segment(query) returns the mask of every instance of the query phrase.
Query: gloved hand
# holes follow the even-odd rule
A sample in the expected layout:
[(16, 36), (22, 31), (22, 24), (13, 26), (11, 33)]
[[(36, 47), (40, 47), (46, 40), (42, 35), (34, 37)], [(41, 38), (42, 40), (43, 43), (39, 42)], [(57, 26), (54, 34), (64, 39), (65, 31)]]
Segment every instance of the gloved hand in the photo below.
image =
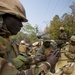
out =
[(45, 60), (45, 55), (36, 55), (34, 59), (35, 62), (37, 63), (41, 61)]
[[(55, 50), (48, 58), (46, 62), (48, 63), (46, 63), (47, 65), (46, 64), (48, 70), (50, 68), (52, 70), (50, 70), (53, 74), (55, 71), (55, 66), (59, 58), (59, 56), (57, 56), (61, 53), (60, 52), (59, 50)], [(51, 68), (50, 66), (51, 64)], [(49, 66), (49, 64), (50, 64), (50, 65)]]
[(45, 60), (45, 55), (35, 55), (37, 56), (32, 56), (28, 57), (28, 59), (30, 63), (28, 64), (36, 64), (37, 63)]
[(55, 50), (52, 54), (52, 55), (49, 56), (47, 60), (47, 63), (48, 61), (51, 65), (52, 66), (56, 65), (57, 62), (59, 58), (58, 56), (60, 53), (60, 51), (59, 50)]
[(46, 60), (53, 52), (53, 50), (48, 50), (47, 52), (46, 50), (45, 56)]

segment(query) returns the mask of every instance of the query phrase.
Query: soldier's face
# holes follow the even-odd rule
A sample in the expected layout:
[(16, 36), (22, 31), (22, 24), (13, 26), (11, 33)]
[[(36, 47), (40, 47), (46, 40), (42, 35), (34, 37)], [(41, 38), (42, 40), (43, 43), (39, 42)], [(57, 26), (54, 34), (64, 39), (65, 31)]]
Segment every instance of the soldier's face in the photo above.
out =
[(4, 16), (3, 14), (3, 20), (6, 25), (7, 29), (13, 34), (15, 35), (16, 34), (20, 31), (21, 27), (23, 26), (21, 21), (15, 16), (9, 14), (5, 14)]
[(50, 42), (46, 41), (44, 42), (43, 43), (43, 44), (45, 48), (49, 48), (50, 46)]
[(60, 30), (60, 32), (64, 32), (64, 30)]

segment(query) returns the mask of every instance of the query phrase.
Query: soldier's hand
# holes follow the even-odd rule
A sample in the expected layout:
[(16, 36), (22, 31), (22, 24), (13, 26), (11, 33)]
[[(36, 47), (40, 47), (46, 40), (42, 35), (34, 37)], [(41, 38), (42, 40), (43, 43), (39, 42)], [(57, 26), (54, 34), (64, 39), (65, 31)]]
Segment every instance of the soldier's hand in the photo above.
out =
[(60, 53), (60, 51), (58, 50), (56, 50), (48, 57), (47, 62), (51, 64), (51, 67), (54, 67), (56, 64), (59, 58), (58, 56)]
[(53, 50), (48, 50), (45, 54), (45, 58), (47, 59), (53, 52)]
[(36, 55), (35, 58), (35, 62), (39, 62), (45, 60), (45, 56), (43, 55)]

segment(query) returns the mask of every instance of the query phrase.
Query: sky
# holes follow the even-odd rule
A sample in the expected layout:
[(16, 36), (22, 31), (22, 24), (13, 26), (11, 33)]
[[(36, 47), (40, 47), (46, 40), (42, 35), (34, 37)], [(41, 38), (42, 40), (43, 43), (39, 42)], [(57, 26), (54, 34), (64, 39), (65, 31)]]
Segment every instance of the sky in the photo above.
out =
[(75, 2), (75, 0), (20, 0), (20, 1), (24, 7), (26, 12), (26, 16), (28, 20), (29, 23), (33, 26), (38, 25), (38, 27), (40, 31), (44, 31), (45, 27), (48, 25), (49, 27), (50, 22), (53, 18), (55, 15), (59, 15), (60, 18), (64, 13), (69, 13), (70, 14), (72, 12), (69, 6), (72, 5), (73, 2)]

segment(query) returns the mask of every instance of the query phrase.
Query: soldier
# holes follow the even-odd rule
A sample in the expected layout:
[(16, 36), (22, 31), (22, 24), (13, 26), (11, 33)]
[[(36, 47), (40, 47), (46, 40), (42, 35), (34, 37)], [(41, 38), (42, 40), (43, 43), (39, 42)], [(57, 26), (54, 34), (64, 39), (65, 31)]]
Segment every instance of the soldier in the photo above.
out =
[(26, 52), (26, 48), (25, 41), (23, 40), (21, 40), (19, 47), (19, 51), (22, 52)]
[(67, 35), (64, 29), (64, 27), (60, 27), (59, 30), (60, 30), (60, 34), (58, 38), (60, 39), (58, 40), (67, 40)]
[(57, 43), (57, 47), (61, 49), (63, 45), (67, 42), (67, 35), (65, 31), (64, 27), (61, 26), (59, 29), (60, 32), (59, 33), (58, 40), (56, 40)]
[(43, 44), (42, 45), (38, 50), (36, 54), (37, 55), (45, 55), (47, 59), (48, 55), (47, 53), (51, 53), (51, 51), (54, 51), (53, 46), (51, 46), (51, 42), (49, 37), (45, 36), (44, 38), (43, 36)]
[[(24, 54), (24, 59), (26, 60), (23, 63), (25, 62), (25, 63), (28, 63), (28, 59), (27, 58), (28, 58), (28, 53), (27, 53), (27, 45), (26, 42), (24, 40), (21, 40), (20, 44), (19, 44), (19, 52), (20, 54)], [(15, 66), (18, 70), (27, 69), (30, 68), (30, 65), (27, 65), (27, 64), (25, 65), (25, 64), (22, 65), (21, 61), (18, 58), (20, 57), (20, 58), (23, 58), (23, 57), (22, 57), (19, 55), (19, 57), (18, 56), (17, 57), (13, 59), (12, 63), (15, 65)], [(22, 60), (22, 59), (21, 59)], [(21, 65), (22, 65), (22, 66)], [(19, 68), (20, 67), (20, 68)]]
[[(44, 57), (43, 60), (39, 59), (40, 61), (44, 61), (52, 54), (55, 49), (55, 47), (53, 47), (52, 43), (53, 42), (49, 40), (51, 39), (47, 36), (43, 37), (43, 43), (41, 47), (40, 47), (36, 53), (36, 56), (40, 56)], [(54, 70), (54, 69), (53, 68), (53, 70)]]
[(56, 70), (56, 74), (54, 75), (75, 75), (75, 35), (72, 35), (70, 39), (70, 42), (66, 42), (68, 43), (62, 48), (61, 53), (61, 58), (60, 56), (58, 63), (57, 61)]
[(39, 42), (35, 42), (33, 43), (32, 44), (33, 47), (32, 48), (32, 55), (35, 55), (39, 47), (40, 47)]
[[(56, 63), (58, 59), (57, 54), (58, 56), (59, 51), (56, 51), (50, 56), (49, 57), (46, 61), (47, 62), (45, 62), (36, 68), (31, 69), (27, 70), (19, 71), (15, 68), (15, 66), (11, 64), (13, 58), (15, 58), (20, 62), (15, 63), (20, 67), (23, 66), (21, 65), (26, 63), (24, 63), (26, 60), (25, 55), (23, 53), (19, 53), (19, 56), (18, 53), (15, 49), (14, 51), (13, 45), (10, 43), (9, 36), (12, 35), (16, 35), (20, 30), (23, 25), (22, 26), (22, 22), (27, 22), (26, 15), (24, 9), (22, 5), (19, 1), (20, 0), (0, 0), (0, 75), (37, 75), (43, 72), (44, 73), (46, 73), (49, 68), (54, 65), (56, 65)], [(30, 59), (29, 62), (31, 61)]]

